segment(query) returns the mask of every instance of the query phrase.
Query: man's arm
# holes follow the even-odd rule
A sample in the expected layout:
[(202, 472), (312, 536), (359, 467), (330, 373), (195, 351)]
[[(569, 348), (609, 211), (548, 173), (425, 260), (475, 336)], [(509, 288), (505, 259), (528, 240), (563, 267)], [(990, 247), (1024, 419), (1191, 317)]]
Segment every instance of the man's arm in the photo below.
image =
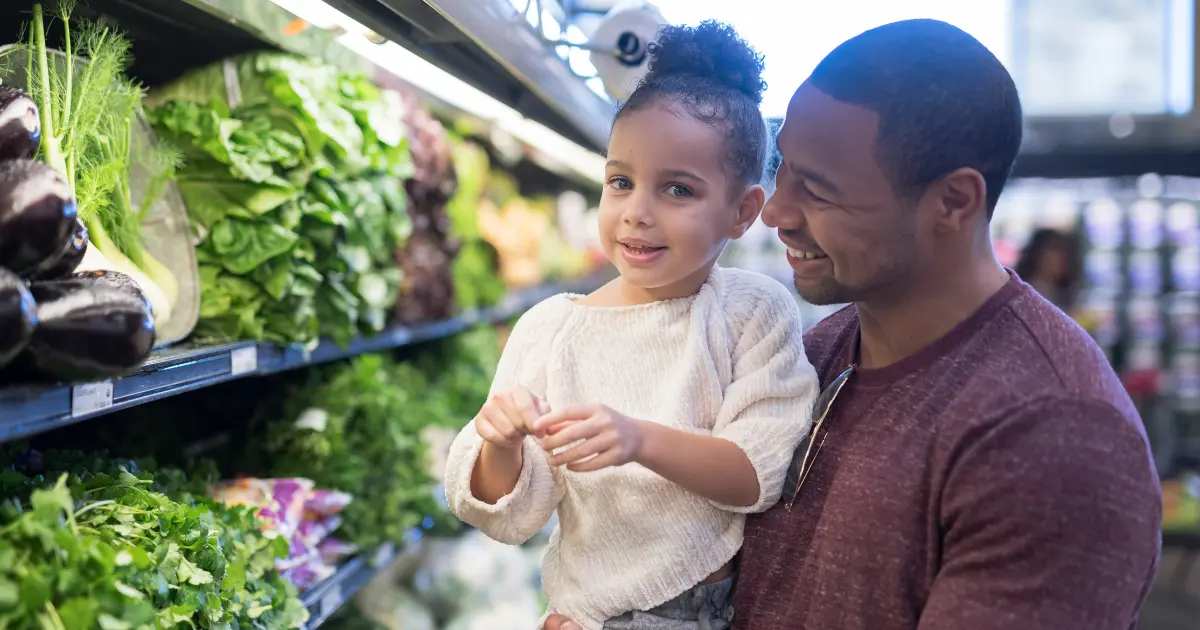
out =
[(1131, 630), (1156, 572), (1161, 540), (1161, 489), (1139, 421), (1102, 402), (1055, 398), (1028, 406), (969, 437), (946, 475), (940, 513), (943, 544), (941, 564), (920, 619), (919, 630)]

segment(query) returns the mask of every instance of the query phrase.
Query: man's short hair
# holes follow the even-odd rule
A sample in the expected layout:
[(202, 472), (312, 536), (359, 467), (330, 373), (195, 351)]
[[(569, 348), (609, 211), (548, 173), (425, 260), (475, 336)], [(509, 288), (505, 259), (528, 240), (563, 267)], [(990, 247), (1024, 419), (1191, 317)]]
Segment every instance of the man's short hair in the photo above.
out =
[(875, 156), (900, 195), (916, 196), (935, 180), (963, 166), (980, 171), (986, 184), (986, 199), (989, 220), (1015, 161), (1022, 140), (1022, 114), (1016, 84), (999, 60), (975, 38), (955, 26), (935, 20), (922, 19), (901, 21), (874, 28), (844, 42), (825, 57), (812, 73), (807, 83), (837, 100), (870, 109), (880, 116)]

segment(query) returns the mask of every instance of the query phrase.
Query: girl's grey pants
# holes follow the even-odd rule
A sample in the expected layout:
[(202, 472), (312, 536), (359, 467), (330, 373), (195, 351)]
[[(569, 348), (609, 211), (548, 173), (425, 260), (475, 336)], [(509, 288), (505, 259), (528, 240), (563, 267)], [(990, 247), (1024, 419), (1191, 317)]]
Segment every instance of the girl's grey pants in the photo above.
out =
[(734, 575), (716, 582), (699, 585), (671, 600), (648, 611), (635, 611), (607, 620), (603, 626), (604, 630), (729, 630), (733, 616), (732, 597)]

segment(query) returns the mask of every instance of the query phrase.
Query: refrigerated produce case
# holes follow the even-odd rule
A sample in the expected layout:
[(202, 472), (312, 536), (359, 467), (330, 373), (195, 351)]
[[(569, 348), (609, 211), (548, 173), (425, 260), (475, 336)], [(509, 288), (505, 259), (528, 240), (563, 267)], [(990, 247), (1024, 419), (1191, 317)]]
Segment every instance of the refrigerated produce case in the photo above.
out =
[[(0, 625), (22, 626), (53, 611), (71, 627), (190, 623), (312, 628), (329, 622), (373, 576), (417, 557), (427, 536), (459, 529), (438, 501), (436, 462), (453, 432), (483, 402), (506, 324), (553, 293), (589, 291), (610, 277), (594, 251), (592, 221), (612, 103), (586, 85), (528, 26), (511, 3), (330, 2), (345, 12), (328, 21), (315, 2), (198, 0), (86, 0), (69, 15), (94, 29), (75, 33), (75, 46), (102, 32), (129, 38), (132, 59), (114, 74), (133, 95), (148, 92), (137, 116), (151, 143), (182, 154), (169, 178), (167, 202), (178, 210), (168, 239), (156, 225), (157, 205), (138, 235), (195, 296), (181, 326), (157, 325), (158, 350), (117, 372), (30, 373), (14, 362), (0, 376), (0, 513), (6, 545), (29, 551), (29, 562), (0, 567), (0, 587), (53, 576), (64, 567), (92, 577), (90, 590), (64, 582), (47, 590), (45, 603), (0, 610)], [(280, 300), (306, 297), (296, 268), (314, 268), (311, 287), (358, 313), (357, 323), (340, 323), (318, 304), (308, 333), (279, 337), (267, 315), (304, 314)], [(64, 547), (16, 532), (77, 526), (89, 527), (79, 544), (120, 553), (99, 565)], [(0, 15), (0, 43), (18, 43), (35, 2), (23, 0)], [(337, 293), (337, 279), (367, 273), (396, 278), (389, 294), (358, 282)], [(5, 84), (38, 90), (23, 74), (42, 70), (8, 55)], [(152, 513), (181, 527), (140, 537)], [(241, 265), (229, 256), (256, 248), (263, 259)], [(356, 236), (356, 225), (369, 219), (389, 226)], [(177, 536), (206, 535), (215, 547), (195, 546)], [(48, 25), (47, 47), (71, 47)], [(377, 316), (367, 316), (370, 297), (386, 296)], [(56, 554), (72, 557), (66, 565), (38, 564)], [(54, 1), (42, 6), (48, 24), (58, 17)], [(55, 77), (54, 90), (85, 89)], [(54, 111), (49, 122), (71, 121), (71, 113)], [(146, 182), (132, 177), (133, 195), (144, 193)], [(141, 603), (113, 607), (122, 595)]]

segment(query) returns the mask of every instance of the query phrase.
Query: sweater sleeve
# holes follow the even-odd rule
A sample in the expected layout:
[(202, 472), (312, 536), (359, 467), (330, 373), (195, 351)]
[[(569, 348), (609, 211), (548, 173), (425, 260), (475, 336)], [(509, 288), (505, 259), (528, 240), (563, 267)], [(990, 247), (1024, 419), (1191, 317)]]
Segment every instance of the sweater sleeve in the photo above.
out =
[[(472, 421), (461, 430), (450, 449), (445, 472), (445, 489), (450, 509), (459, 519), (498, 541), (508, 544), (521, 544), (534, 536), (544, 527), (562, 499), (565, 489), (561, 473), (551, 468), (547, 455), (534, 439), (526, 438), (522, 448), (522, 468), (514, 490), (494, 504), (486, 504), (472, 495), (471, 477), (484, 443)], [(495, 394), (522, 385), (540, 398), (545, 396), (547, 363), (545, 353), (537, 351), (555, 332), (555, 316), (559, 312), (552, 303), (544, 302), (522, 316), (513, 328), (498, 365), (490, 393)]]
[(798, 305), (785, 287), (772, 280), (762, 284), (759, 300), (735, 344), (732, 381), (725, 391), (723, 401), (712, 436), (730, 440), (744, 450), (755, 470), (759, 484), (759, 499), (749, 507), (713, 503), (723, 510), (745, 513), (761, 512), (769, 508), (779, 500), (787, 471), (797, 447), (808, 432), (812, 422), (812, 410), (819, 388), (816, 372), (806, 357), (803, 345), (803, 329)]

